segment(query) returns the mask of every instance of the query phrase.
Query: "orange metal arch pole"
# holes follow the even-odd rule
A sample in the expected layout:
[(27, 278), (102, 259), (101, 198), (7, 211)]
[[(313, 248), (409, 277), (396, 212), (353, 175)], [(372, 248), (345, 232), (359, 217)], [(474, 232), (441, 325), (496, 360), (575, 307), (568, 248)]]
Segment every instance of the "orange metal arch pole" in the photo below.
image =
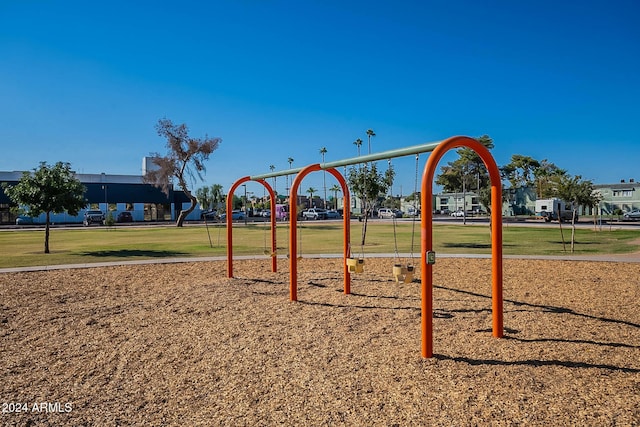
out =
[[(297, 194), (300, 184), (306, 175), (312, 172), (321, 170), (320, 164), (312, 164), (300, 170), (294, 179), (291, 186), (289, 199), (290, 209), (289, 257), (290, 269), (290, 301), (297, 301)], [(345, 259), (343, 261), (344, 267), (344, 294), (350, 294), (350, 275), (346, 263), (346, 259), (350, 254), (350, 211), (346, 210), (343, 220), (344, 228), (344, 232), (343, 255)], [(350, 207), (350, 198), (347, 184), (343, 176), (336, 170), (331, 168), (326, 170), (337, 179), (341, 186), (343, 192), (345, 203), (345, 207)]]
[[(245, 182), (250, 181), (252, 177), (246, 176), (235, 181), (229, 190), (227, 197), (226, 205), (227, 217), (226, 215), (227, 235), (227, 271), (229, 279), (233, 277), (233, 238), (232, 225), (233, 225), (231, 213), (233, 209), (233, 195), (236, 189)], [(277, 249), (276, 226), (275, 215), (271, 214), (271, 241), (272, 253), (275, 253)], [(265, 179), (256, 179), (255, 181), (260, 183), (265, 187), (269, 194), (271, 199), (271, 212), (275, 213), (275, 194), (272, 188)], [(277, 258), (272, 255), (272, 271), (277, 272)]]
[(292, 183), (289, 196), (290, 212), (289, 254), (290, 272), (290, 301), (297, 301), (297, 197), (298, 189), (304, 177), (311, 172), (321, 170), (320, 165), (318, 164), (313, 164), (304, 168), (297, 174)]
[(496, 164), (488, 149), (473, 138), (458, 136), (443, 141), (437, 146), (429, 157), (424, 170), (421, 188), (421, 204), (422, 208), (421, 223), (421, 280), (422, 284), (421, 295), (422, 300), (421, 305), (422, 315), (421, 319), (422, 339), (422, 357), (429, 358), (433, 356), (433, 266), (427, 263), (427, 252), (433, 250), (433, 230), (432, 217), (433, 205), (432, 200), (434, 175), (438, 163), (446, 152), (454, 148), (463, 146), (474, 150), (482, 159), (489, 172), (491, 184), (491, 198), (492, 210), (491, 215), (492, 237), (492, 319), (493, 337), (503, 337), (503, 294), (502, 287), (503, 283), (502, 242), (502, 203), (500, 174)]
[(270, 205), (271, 213), (270, 217), (271, 233), (271, 246), (272, 272), (277, 272), (277, 258), (276, 254), (277, 250), (276, 227), (276, 206), (275, 193), (273, 189), (265, 179), (255, 179), (255, 181), (261, 183), (266, 189), (269, 194), (270, 198)]
[(227, 193), (226, 208), (227, 216), (226, 214), (227, 236), (227, 265), (228, 277), (231, 278), (233, 277), (233, 248), (232, 217), (231, 213), (233, 209), (233, 195), (235, 191), (241, 184), (250, 180), (250, 176), (246, 176), (241, 178), (234, 182)]
[(337, 179), (342, 188), (344, 204), (343, 223), (343, 258), (344, 280), (344, 294), (350, 294), (351, 275), (345, 260), (350, 257), (350, 193), (346, 181), (340, 172), (333, 168), (326, 170)]

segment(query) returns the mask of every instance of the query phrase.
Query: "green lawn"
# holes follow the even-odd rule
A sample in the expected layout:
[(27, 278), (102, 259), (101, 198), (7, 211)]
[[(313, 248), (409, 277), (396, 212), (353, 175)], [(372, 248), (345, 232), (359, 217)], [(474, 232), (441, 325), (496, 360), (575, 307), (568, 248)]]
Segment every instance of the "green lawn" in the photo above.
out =
[[(226, 227), (213, 225), (207, 229), (204, 225), (188, 225), (182, 228), (168, 226), (156, 227), (119, 227), (114, 229), (96, 228), (55, 228), (51, 230), (50, 254), (43, 254), (44, 232), (31, 230), (0, 231), (0, 268), (13, 267), (159, 258), (217, 256), (226, 256)], [(352, 250), (353, 254), (368, 253), (394, 253), (396, 249), (401, 253), (414, 252), (417, 257), (420, 252), (420, 223), (401, 222), (394, 228), (391, 221), (370, 221), (368, 227), (365, 247), (360, 246), (362, 223), (353, 222), (351, 230)], [(521, 227), (510, 225), (503, 228), (504, 255), (560, 255), (564, 253), (559, 227)], [(434, 224), (434, 248), (436, 252), (448, 254), (489, 254), (491, 250), (491, 239), (488, 225), (456, 225)], [(576, 229), (575, 254), (614, 254), (639, 251), (640, 230), (610, 230), (595, 231), (591, 229)], [(342, 253), (342, 223), (337, 221), (332, 223), (299, 222), (299, 252), (303, 254)], [(234, 255), (259, 255), (269, 248), (270, 236), (268, 227), (264, 224), (234, 225)], [(277, 227), (278, 254), (287, 254), (289, 233), (287, 224), (281, 223)], [(564, 234), (569, 252), (570, 226), (564, 225)]]

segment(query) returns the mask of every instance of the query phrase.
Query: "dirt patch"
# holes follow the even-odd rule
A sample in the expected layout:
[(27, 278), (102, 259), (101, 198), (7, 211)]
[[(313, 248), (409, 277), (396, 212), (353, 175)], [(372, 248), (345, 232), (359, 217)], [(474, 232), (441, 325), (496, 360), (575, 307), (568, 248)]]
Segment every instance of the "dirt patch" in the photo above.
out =
[[(420, 355), (420, 283), (396, 284), (391, 273), (393, 259), (368, 259), (363, 274), (353, 276), (352, 295), (343, 295), (340, 259), (303, 259), (299, 266), (298, 302), (289, 302), (288, 264), (280, 261), (278, 273), (271, 273), (269, 260), (234, 261), (236, 278), (227, 279), (225, 261), (0, 274), (0, 352), (2, 425), (413, 425), (477, 425), (492, 422), (498, 425), (640, 425), (640, 264), (505, 259), (504, 264), (504, 339), (491, 337), (490, 259), (439, 259), (434, 270), (434, 358), (423, 360)], [(26, 412), (16, 412), (16, 403), (25, 404)]]

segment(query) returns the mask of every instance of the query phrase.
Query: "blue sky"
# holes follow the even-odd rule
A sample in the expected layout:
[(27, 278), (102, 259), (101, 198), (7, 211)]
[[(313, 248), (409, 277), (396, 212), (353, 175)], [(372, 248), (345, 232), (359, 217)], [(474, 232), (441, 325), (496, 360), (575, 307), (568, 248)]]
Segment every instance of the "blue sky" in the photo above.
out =
[[(489, 135), (495, 140), (494, 157), (499, 165), (507, 164), (514, 153), (546, 160), (596, 183), (612, 183), (631, 178), (640, 179), (640, 25), (640, 3), (635, 0), (581, 1), (354, 1), (326, 0), (310, 1), (249, 0), (221, 1), (72, 1), (0, 0), (0, 170), (30, 170), (42, 162), (68, 161), (81, 173), (140, 174), (142, 157), (152, 152), (165, 152), (164, 140), (153, 129), (160, 117), (188, 125), (192, 137), (218, 136), (223, 142), (208, 162), (204, 184), (221, 183), (226, 189), (239, 177), (289, 168), (287, 157), (294, 157), (294, 168), (321, 161), (320, 147), (327, 147), (327, 162), (356, 156), (355, 138), (366, 140), (366, 129), (373, 128), (372, 152), (377, 152), (445, 139), (454, 135)], [(413, 157), (393, 160), (398, 173), (394, 194), (413, 192), (415, 171)], [(303, 189), (322, 186), (321, 174), (312, 174), (303, 182)], [(279, 193), (284, 191), (284, 178), (277, 185)], [(427, 157), (420, 158), (420, 175)], [(455, 159), (451, 153), (441, 163)]]

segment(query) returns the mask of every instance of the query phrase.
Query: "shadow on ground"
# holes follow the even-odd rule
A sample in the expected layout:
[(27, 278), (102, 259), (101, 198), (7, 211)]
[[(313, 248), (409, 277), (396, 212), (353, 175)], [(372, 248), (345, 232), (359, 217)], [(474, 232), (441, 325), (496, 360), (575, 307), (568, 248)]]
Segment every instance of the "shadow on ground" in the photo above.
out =
[(141, 257), (150, 258), (163, 258), (188, 255), (187, 253), (169, 250), (148, 250), (126, 249), (120, 250), (108, 250), (96, 251), (80, 252), (79, 255), (84, 256), (102, 258), (112, 257), (119, 258)]

